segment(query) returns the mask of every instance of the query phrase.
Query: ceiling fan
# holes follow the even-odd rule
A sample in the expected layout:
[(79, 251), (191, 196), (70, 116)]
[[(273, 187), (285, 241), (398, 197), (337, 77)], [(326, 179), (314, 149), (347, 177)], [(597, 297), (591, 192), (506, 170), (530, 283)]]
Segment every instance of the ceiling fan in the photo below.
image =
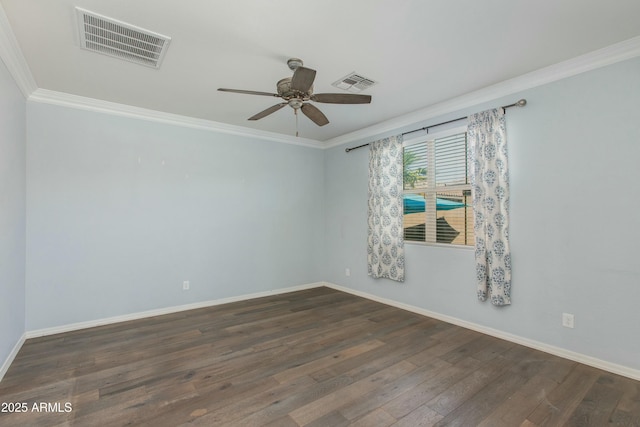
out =
[(273, 93), (245, 90), (219, 88), (218, 91), (277, 97), (282, 98), (283, 102), (274, 105), (252, 116), (247, 120), (259, 120), (279, 110), (287, 105), (293, 108), (296, 116), (296, 128), (297, 126), (297, 115), (298, 109), (318, 126), (323, 126), (329, 123), (327, 117), (316, 107), (307, 101), (337, 104), (366, 104), (371, 102), (371, 95), (332, 93), (325, 93), (313, 94), (313, 87), (316, 71), (309, 68), (303, 67), (303, 60), (296, 58), (291, 58), (286, 63), (293, 72), (293, 76), (284, 78), (277, 82), (277, 93)]

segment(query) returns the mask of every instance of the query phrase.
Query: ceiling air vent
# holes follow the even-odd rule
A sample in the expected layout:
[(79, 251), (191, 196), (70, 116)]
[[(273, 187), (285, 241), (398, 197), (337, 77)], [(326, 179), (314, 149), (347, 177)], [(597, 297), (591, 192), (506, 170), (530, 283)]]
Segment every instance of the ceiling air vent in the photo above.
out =
[(88, 11), (80, 8), (76, 8), (77, 14), (81, 47), (88, 50), (155, 68), (159, 67), (168, 47), (171, 38), (151, 31)]
[(360, 92), (378, 83), (377, 82), (362, 76), (354, 72), (331, 84), (338, 88), (352, 92)]

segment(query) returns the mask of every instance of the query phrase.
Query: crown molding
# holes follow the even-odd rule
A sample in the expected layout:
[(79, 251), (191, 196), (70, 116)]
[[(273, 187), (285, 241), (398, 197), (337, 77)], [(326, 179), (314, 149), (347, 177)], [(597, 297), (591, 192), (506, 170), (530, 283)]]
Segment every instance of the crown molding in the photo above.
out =
[(640, 36), (632, 38), (586, 54), (471, 92), (377, 124), (324, 141), (296, 137), (217, 122), (137, 107), (38, 88), (15, 37), (3, 8), (0, 3), (0, 56), (27, 100), (134, 118), (264, 140), (322, 149), (329, 148), (391, 132), (431, 119), (488, 102), (529, 89), (632, 58), (640, 56)]
[(19, 46), (5, 12), (0, 3), (0, 57), (6, 66), (22, 93), (27, 98), (37, 89), (37, 85), (33, 76)]
[(315, 148), (324, 148), (324, 143), (313, 139), (289, 136), (271, 132), (263, 131), (206, 120), (105, 101), (44, 89), (38, 87), (17, 41), (3, 7), (0, 3), (0, 58), (5, 64), (17, 85), (25, 97), (30, 101), (57, 105), (90, 111), (99, 112), (127, 117), (152, 121), (233, 135)]
[(329, 148), (343, 144), (360, 140), (395, 131), (404, 127), (471, 107), (522, 91), (560, 80), (612, 64), (640, 56), (640, 36), (638, 36), (580, 56), (507, 80), (413, 112), (405, 115), (390, 119), (375, 125), (333, 138), (325, 141), (325, 148)]
[(131, 118), (151, 121), (197, 129), (265, 140), (320, 149), (325, 147), (323, 143), (312, 139), (285, 135), (217, 122), (148, 109), (91, 98), (39, 88), (29, 96), (28, 100), (33, 102), (49, 104)]

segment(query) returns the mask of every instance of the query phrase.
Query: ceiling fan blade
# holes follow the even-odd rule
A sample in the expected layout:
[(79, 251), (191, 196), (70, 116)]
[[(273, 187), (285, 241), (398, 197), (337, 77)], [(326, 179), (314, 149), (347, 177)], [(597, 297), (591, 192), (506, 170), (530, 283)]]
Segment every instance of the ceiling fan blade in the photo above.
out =
[(369, 95), (350, 94), (334, 93), (321, 93), (312, 95), (310, 99), (313, 101), (324, 103), (343, 104), (366, 104), (371, 102), (371, 96)]
[(258, 120), (267, 116), (277, 111), (287, 105), (286, 101), (285, 103), (282, 103), (274, 105), (256, 114), (248, 119), (249, 120)]
[(291, 81), (291, 89), (299, 91), (305, 93), (309, 91), (315, 79), (316, 71), (312, 69), (300, 66), (301, 67), (296, 68)]
[(323, 126), (329, 123), (329, 121), (327, 118), (318, 108), (311, 104), (306, 103), (301, 106), (301, 111), (310, 119), (319, 126)]
[(232, 89), (222, 88), (218, 88), (218, 91), (237, 93), (255, 95), (272, 96), (279, 97), (279, 95), (278, 94), (263, 92), (258, 91), (242, 90)]

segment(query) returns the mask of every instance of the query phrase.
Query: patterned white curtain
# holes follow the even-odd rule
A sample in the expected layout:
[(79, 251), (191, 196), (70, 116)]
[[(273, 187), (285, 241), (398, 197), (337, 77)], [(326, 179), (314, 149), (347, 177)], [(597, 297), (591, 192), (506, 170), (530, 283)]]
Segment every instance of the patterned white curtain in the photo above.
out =
[(375, 278), (386, 278), (402, 282), (404, 278), (403, 204), (403, 157), (402, 136), (396, 136), (369, 143), (369, 151), (368, 222), (368, 274)]
[(468, 126), (469, 156), (471, 163), (471, 178), (474, 215), (475, 250), (477, 291), (478, 298), (483, 302), (489, 297), (492, 304), (499, 306), (511, 304), (511, 254), (509, 246), (509, 218), (508, 214), (509, 196), (509, 185), (505, 118), (503, 109), (495, 109), (469, 115)]

